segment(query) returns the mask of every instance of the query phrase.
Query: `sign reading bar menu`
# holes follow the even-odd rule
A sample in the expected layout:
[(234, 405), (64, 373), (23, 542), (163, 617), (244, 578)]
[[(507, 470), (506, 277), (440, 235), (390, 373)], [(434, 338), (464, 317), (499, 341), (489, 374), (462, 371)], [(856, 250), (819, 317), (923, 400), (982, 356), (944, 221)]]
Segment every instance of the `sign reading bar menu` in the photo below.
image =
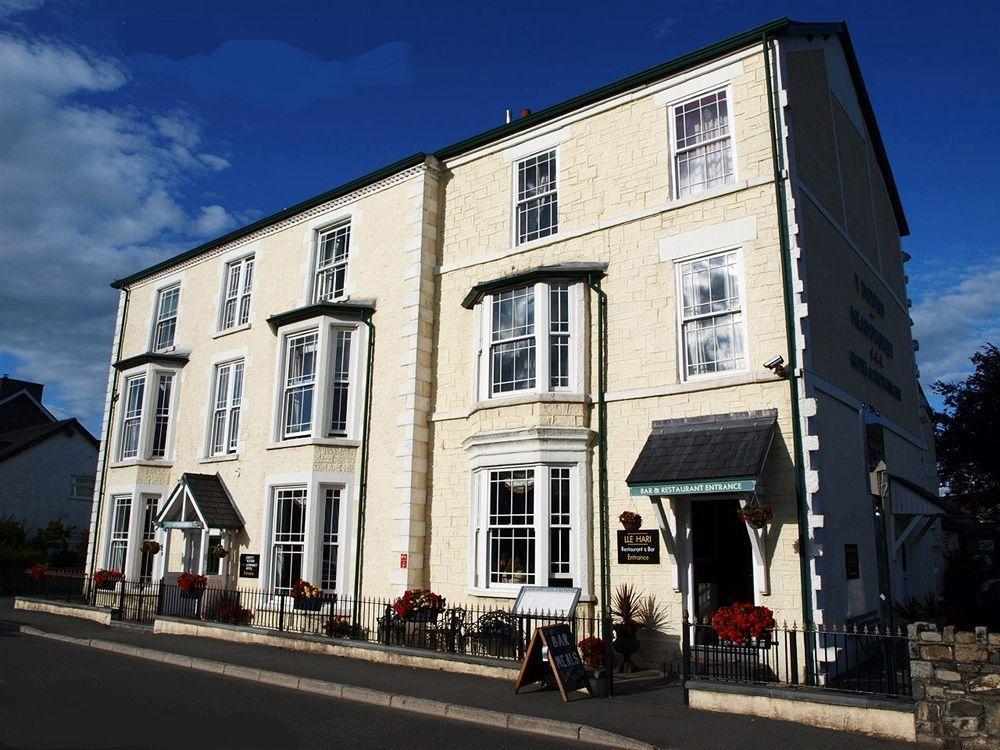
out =
[(255, 579), (259, 577), (260, 554), (241, 554), (239, 557), (239, 576), (243, 578), (251, 578)]
[(515, 684), (515, 694), (527, 684), (536, 683), (544, 679), (549, 671), (545, 666), (543, 655), (543, 647), (547, 647), (548, 663), (564, 701), (569, 701), (569, 693), (588, 686), (588, 677), (577, 648), (577, 643), (568, 624), (560, 624), (535, 628), (523, 661), (521, 669)]
[(618, 564), (656, 564), (660, 563), (659, 544), (659, 530), (640, 530), (632, 532), (620, 530), (617, 532), (618, 538)]

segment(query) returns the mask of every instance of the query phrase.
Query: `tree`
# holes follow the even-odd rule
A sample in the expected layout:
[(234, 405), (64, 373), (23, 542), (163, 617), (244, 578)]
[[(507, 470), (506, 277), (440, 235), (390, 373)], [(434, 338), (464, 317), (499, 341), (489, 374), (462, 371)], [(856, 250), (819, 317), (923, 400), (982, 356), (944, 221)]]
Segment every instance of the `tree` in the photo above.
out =
[(1000, 428), (1000, 349), (989, 343), (970, 357), (975, 369), (964, 381), (935, 382), (932, 389), (944, 398), (944, 411), (935, 413), (935, 433), (939, 473), (942, 484), (948, 487), (949, 493), (972, 512), (986, 511), (1000, 502), (1000, 441), (997, 436)]

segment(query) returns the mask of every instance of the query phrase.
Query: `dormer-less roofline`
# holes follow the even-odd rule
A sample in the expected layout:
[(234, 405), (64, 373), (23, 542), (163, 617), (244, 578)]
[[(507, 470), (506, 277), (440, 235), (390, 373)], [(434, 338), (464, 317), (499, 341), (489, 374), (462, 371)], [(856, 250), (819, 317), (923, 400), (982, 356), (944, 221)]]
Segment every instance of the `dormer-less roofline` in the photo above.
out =
[(837, 36), (841, 42), (876, 157), (885, 181), (901, 237), (910, 233), (885, 147), (861, 73), (860, 67), (845, 23), (800, 23), (784, 17), (767, 23), (536, 112), (440, 149), (432, 154), (420, 152), (276, 213), (112, 283), (112, 287), (122, 289), (147, 277), (319, 205), (346, 195), (433, 159), (444, 161), (509, 137), (585, 107), (642, 87), (710, 61), (764, 42), (765, 39), (787, 36), (809, 37)]

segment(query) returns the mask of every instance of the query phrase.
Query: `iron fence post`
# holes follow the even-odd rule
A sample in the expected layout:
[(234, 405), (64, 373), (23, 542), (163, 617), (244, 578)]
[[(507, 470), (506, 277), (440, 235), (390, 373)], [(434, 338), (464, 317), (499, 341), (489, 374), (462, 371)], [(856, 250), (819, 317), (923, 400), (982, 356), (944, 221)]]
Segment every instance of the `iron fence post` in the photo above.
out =
[(279, 617), (278, 628), (279, 632), (284, 632), (285, 607), (285, 595), (279, 595)]
[(126, 583), (123, 578), (119, 583), (118, 619), (120, 620), (124, 619), (125, 599), (125, 589)]
[(682, 614), (682, 638), (681, 679), (683, 695), (683, 702), (685, 706), (689, 705), (689, 699), (687, 683), (690, 672), (690, 631), (689, 624), (688, 613), (685, 609)]
[(156, 615), (163, 615), (164, 584), (164, 580), (162, 576), (158, 583), (157, 600)]
[(786, 630), (786, 638), (787, 642), (791, 643), (791, 651), (790, 676), (791, 684), (796, 685), (799, 683), (798, 670), (798, 635), (794, 623), (791, 631)]

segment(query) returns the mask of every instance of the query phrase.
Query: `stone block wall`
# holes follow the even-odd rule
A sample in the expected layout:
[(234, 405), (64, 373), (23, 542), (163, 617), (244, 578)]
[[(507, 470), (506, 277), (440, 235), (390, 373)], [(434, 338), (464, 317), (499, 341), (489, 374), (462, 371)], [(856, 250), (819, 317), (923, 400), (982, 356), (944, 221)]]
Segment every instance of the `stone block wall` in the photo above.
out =
[(974, 632), (957, 631), (953, 626), (942, 627), (928, 623), (917, 623), (910, 626), (911, 673), (915, 703), (917, 740), (921, 743), (956, 750), (994, 750), (1000, 746), (1000, 633), (989, 633), (985, 627), (977, 627)]

